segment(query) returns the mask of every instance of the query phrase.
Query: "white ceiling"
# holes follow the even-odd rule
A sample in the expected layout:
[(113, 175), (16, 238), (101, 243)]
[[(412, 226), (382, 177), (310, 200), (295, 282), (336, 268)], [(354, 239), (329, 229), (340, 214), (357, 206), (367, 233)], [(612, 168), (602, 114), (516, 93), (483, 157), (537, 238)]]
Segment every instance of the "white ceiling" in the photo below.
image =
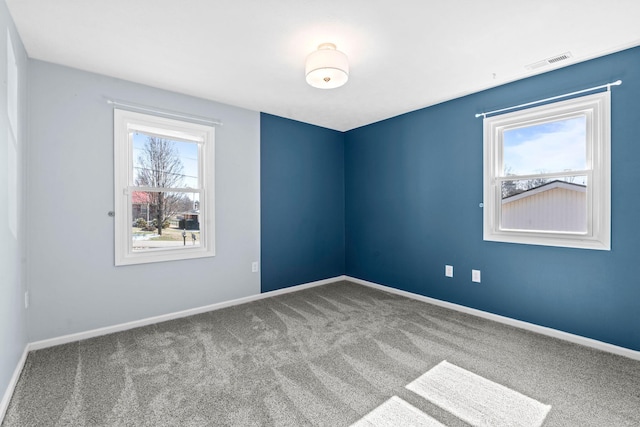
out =
[[(34, 58), (322, 126), (344, 131), (504, 83), (630, 47), (640, 45), (640, 1), (636, 0), (438, 0), (323, 0), (6, 0), (29, 56)], [(333, 91), (308, 87), (304, 78), (304, 58), (322, 42), (332, 42), (349, 57), (351, 70), (349, 83)], [(574, 56), (570, 59), (529, 72), (525, 66), (569, 51)]]

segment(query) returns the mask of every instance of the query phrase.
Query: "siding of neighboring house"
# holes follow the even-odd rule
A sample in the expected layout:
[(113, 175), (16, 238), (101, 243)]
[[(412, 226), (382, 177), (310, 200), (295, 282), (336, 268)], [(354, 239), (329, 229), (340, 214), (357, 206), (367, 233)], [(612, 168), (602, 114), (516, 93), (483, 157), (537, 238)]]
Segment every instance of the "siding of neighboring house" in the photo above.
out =
[(501, 228), (506, 229), (537, 230), (554, 231), (585, 232), (587, 228), (586, 199), (586, 188), (582, 186), (560, 183), (553, 183), (518, 195), (503, 199), (502, 206)]

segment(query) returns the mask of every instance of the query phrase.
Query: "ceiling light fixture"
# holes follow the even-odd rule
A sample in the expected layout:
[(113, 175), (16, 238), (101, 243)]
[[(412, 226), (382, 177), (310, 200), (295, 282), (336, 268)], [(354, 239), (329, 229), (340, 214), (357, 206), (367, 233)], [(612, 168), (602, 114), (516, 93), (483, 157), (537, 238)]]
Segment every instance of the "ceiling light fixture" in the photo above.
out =
[(331, 43), (324, 43), (319, 45), (317, 50), (307, 56), (305, 66), (306, 81), (310, 85), (317, 88), (326, 89), (330, 89), (339, 87), (345, 84), (349, 77), (349, 66), (347, 56), (342, 52), (337, 50), (335, 44)]

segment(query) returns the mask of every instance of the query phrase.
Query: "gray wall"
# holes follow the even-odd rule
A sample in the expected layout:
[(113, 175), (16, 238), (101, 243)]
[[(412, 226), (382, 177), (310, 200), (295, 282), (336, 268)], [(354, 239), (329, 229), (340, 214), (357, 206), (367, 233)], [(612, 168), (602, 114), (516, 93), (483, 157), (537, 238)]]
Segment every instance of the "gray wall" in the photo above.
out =
[[(260, 144), (259, 113), (39, 61), (29, 60), (29, 124), (27, 221), (29, 286), (32, 298), (29, 314), (29, 341), (36, 341), (224, 301), (260, 293), (260, 275), (251, 271), (251, 262), (260, 260)], [(210, 258), (118, 267), (114, 267), (114, 222), (106, 213), (114, 208), (113, 163), (113, 113), (105, 98), (112, 98), (155, 107), (221, 119), (224, 124), (216, 129), (216, 257)]]
[[(22, 216), (23, 212), (23, 155), (25, 142), (27, 62), (26, 53), (16, 32), (4, 1), (0, 5), (0, 90), (0, 399), (2, 398), (27, 342), (26, 316), (22, 296), (25, 291), (21, 263), (24, 253), (24, 240)], [(8, 134), (10, 126), (8, 118), (7, 99), (7, 31), (10, 34), (18, 68), (18, 121), (17, 140), (15, 144)], [(10, 145), (16, 148), (17, 167), (9, 171), (9, 158)], [(9, 211), (16, 215), (17, 220), (10, 220)], [(15, 178), (9, 180), (10, 172)]]

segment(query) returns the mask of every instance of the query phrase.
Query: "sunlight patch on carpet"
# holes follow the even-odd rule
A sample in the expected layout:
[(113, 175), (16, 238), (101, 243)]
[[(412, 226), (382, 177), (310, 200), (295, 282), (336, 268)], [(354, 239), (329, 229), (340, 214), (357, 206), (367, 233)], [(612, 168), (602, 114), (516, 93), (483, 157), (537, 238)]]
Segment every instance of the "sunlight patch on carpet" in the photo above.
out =
[(551, 407), (502, 385), (496, 383), (445, 361), (442, 362), (405, 387), (459, 418), (476, 427), (540, 427)]
[(350, 427), (394, 427), (398, 426), (409, 427), (447, 427), (442, 424), (428, 415), (396, 396), (395, 395), (355, 423)]

